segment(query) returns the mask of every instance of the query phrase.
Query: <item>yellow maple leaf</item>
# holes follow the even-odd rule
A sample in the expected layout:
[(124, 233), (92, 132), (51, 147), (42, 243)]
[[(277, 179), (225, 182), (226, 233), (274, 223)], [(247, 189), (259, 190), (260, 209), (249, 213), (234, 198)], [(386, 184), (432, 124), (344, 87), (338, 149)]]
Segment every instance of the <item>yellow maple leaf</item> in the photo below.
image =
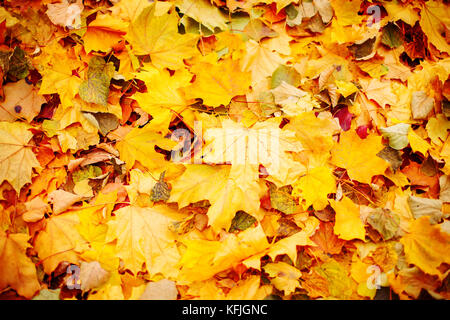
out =
[(439, 114), (434, 118), (429, 119), (428, 124), (427, 122), (426, 128), (428, 135), (431, 139), (431, 140), (434, 144), (441, 145), (443, 141), (445, 141), (448, 134), (448, 130), (450, 130), (450, 121), (448, 121), (444, 115), (440, 114)]
[(278, 290), (282, 290), (287, 295), (293, 293), (295, 289), (300, 287), (300, 284), (298, 280), (301, 276), (301, 272), (296, 268), (284, 262), (278, 262), (276, 263), (269, 263), (263, 267), (264, 271), (268, 273), (271, 278), (271, 282)]
[(348, 197), (344, 196), (340, 201), (330, 200), (330, 204), (336, 212), (335, 221), (334, 231), (338, 237), (344, 240), (360, 239), (363, 240), (365, 239), (365, 233), (364, 224), (361, 219), (360, 214), (360, 207), (352, 202)]
[(151, 60), (153, 65), (161, 69), (167, 67), (173, 69), (177, 69), (183, 66), (183, 60), (198, 54), (198, 50), (196, 48), (197, 36), (190, 34), (186, 34), (182, 35), (178, 33), (178, 15), (175, 13), (168, 13), (158, 16), (155, 13), (155, 5), (151, 5), (143, 10), (135, 21), (130, 24), (126, 38), (132, 45), (134, 54), (139, 55), (150, 55)]
[(63, 107), (68, 107), (73, 105), (72, 101), (76, 94), (78, 93), (80, 84), (82, 83), (83, 73), (78, 76), (74, 75), (73, 70), (80, 70), (84, 67), (82, 62), (75, 58), (73, 53), (68, 54), (62, 46), (56, 41), (54, 41), (44, 48), (42, 54), (36, 58), (37, 67), (43, 77), (39, 92), (40, 95), (58, 93)]
[(375, 101), (384, 108), (388, 104), (392, 106), (396, 104), (398, 99), (393, 90), (391, 81), (384, 81), (374, 78), (370, 79), (360, 79), (359, 81), (362, 87), (362, 92), (364, 92), (367, 98)]
[(330, 157), (330, 151), (334, 144), (332, 136), (339, 132), (339, 128), (335, 121), (330, 117), (332, 116), (319, 118), (315, 116), (314, 112), (306, 112), (296, 117), (290, 119), (290, 123), (286, 125), (285, 129), (294, 131), (296, 136), (300, 141), (307, 155), (308, 163), (310, 167), (323, 166), (327, 162)]
[(450, 257), (447, 252), (450, 252), (450, 235), (443, 230), (442, 230), (440, 225), (432, 225), (428, 216), (424, 216), (412, 221), (411, 220), (409, 233), (407, 233), (399, 240), (404, 246), (405, 253), (407, 261), (415, 265), (425, 272), (432, 275), (438, 275), (441, 279), (444, 275), (437, 268), (443, 263), (450, 263)]
[(123, 260), (125, 267), (131, 271), (136, 275), (142, 268), (143, 262), (151, 276), (160, 273), (166, 277), (173, 278), (177, 276), (178, 270), (176, 266), (180, 257), (175, 241), (174, 234), (169, 228), (175, 220), (169, 216), (174, 211), (166, 206), (157, 206), (150, 208), (143, 208), (130, 205), (120, 209), (115, 212), (115, 219), (108, 222), (109, 229), (106, 238), (107, 243), (116, 239), (117, 256)]
[(258, 181), (258, 166), (254, 165), (248, 165), (224, 166), (188, 165), (186, 170), (179, 178), (172, 182), (172, 188), (169, 202), (178, 202), (179, 206), (183, 207), (201, 200), (210, 200), (211, 206), (208, 210), (208, 222), (214, 230), (220, 231), (223, 228), (228, 230), (237, 211), (242, 210), (251, 215), (257, 216), (259, 207), (259, 200), (262, 189)]
[[(125, 21), (131, 22), (135, 20), (145, 8), (152, 4), (146, 0), (121, 0), (118, 4), (114, 5), (111, 9), (113, 15), (121, 17)], [(167, 4), (164, 2), (157, 2), (160, 3)], [(168, 4), (172, 5), (171, 3)]]
[(432, 0), (423, 4), (420, 16), (420, 25), (422, 29), (427, 36), (430, 42), (439, 50), (443, 52), (450, 52), (450, 45), (447, 43), (446, 38), (442, 35), (445, 31), (447, 25), (447, 29), (450, 24), (450, 16), (449, 11), (447, 5), (438, 1)]
[(6, 289), (9, 286), (18, 292), (18, 294), (30, 299), (40, 288), (34, 263), (26, 256), (26, 249), (31, 246), (28, 242), (30, 237), (26, 234), (19, 233), (11, 234), (6, 234), (0, 228), (0, 290)]
[(346, 0), (332, 0), (330, 1), (335, 13), (337, 23), (342, 26), (357, 25), (361, 23), (363, 18), (361, 15), (358, 15), (358, 11), (360, 10), (361, 2), (363, 1), (357, 0), (348, 1)]
[(155, 146), (157, 145), (166, 150), (171, 150), (176, 144), (176, 142), (165, 138), (160, 134), (154, 131), (150, 123), (142, 128), (137, 127), (128, 132), (117, 144), (116, 146), (120, 153), (120, 158), (125, 162), (128, 169), (132, 168), (136, 161), (138, 161), (144, 166), (150, 169), (154, 169), (164, 165), (164, 155), (155, 151)]
[(329, 167), (318, 167), (310, 170), (293, 185), (293, 190), (292, 194), (295, 196), (299, 196), (306, 201), (304, 208), (308, 208), (312, 204), (315, 210), (323, 210), (328, 204), (327, 194), (336, 192), (336, 180)]
[(39, 233), (35, 240), (34, 246), (43, 265), (45, 273), (49, 274), (54, 271), (61, 261), (65, 261), (76, 264), (79, 262), (79, 253), (87, 249), (87, 242), (79, 233), (76, 228), (80, 221), (77, 212), (68, 212), (46, 219), (46, 226), (44, 230)]
[(410, 4), (404, 5), (396, 1), (389, 2), (383, 3), (383, 6), (386, 10), (388, 14), (389, 20), (392, 21), (402, 20), (411, 26), (413, 26), (419, 19), (418, 11), (414, 10), (415, 6)]
[(110, 14), (98, 14), (95, 19), (89, 24), (85, 33), (82, 38), (84, 42), (84, 47), (87, 53), (94, 51), (101, 51), (107, 53), (117, 44), (122, 40), (127, 30), (127, 24), (122, 20)]
[(176, 3), (177, 6), (180, 10), (180, 12), (197, 21), (212, 31), (216, 28), (223, 30), (227, 29), (227, 16), (221, 12), (218, 8), (214, 6), (207, 0), (177, 0)]
[(230, 290), (226, 296), (226, 299), (233, 300), (261, 300), (267, 297), (271, 293), (272, 289), (270, 286), (260, 284), (260, 276), (250, 276), (250, 277), (242, 281), (238, 286), (234, 287)]
[(186, 245), (186, 250), (183, 255), (179, 264), (181, 268), (179, 279), (184, 283), (205, 280), (213, 276), (217, 273), (237, 265), (245, 259), (262, 252), (269, 246), (267, 239), (261, 226), (259, 224), (257, 227), (249, 228), (237, 234), (228, 234), (226, 238), (222, 241), (215, 241), (199, 239), (187, 239), (182, 242)]
[(216, 107), (223, 105), (228, 105), (233, 97), (245, 94), (249, 91), (250, 83), (250, 73), (241, 71), (239, 66), (239, 62), (231, 59), (226, 59), (215, 64), (200, 62), (194, 65), (190, 70), (196, 75), (196, 79), (192, 85), (186, 88), (186, 95), (191, 98), (201, 98), (206, 105)]
[(302, 230), (288, 237), (282, 239), (274, 243), (269, 249), (267, 253), (273, 260), (279, 255), (284, 254), (288, 255), (291, 261), (296, 261), (297, 257), (297, 246), (310, 246), (314, 247), (318, 245), (309, 238), (315, 233), (315, 232), (319, 226), (319, 220), (314, 217), (308, 217)]
[(351, 130), (341, 133), (340, 142), (334, 146), (331, 151), (332, 157), (331, 162), (336, 166), (347, 169), (347, 172), (350, 178), (363, 183), (371, 183), (371, 178), (375, 175), (382, 175), (389, 165), (386, 161), (377, 156), (377, 153), (382, 150), (384, 146), (381, 142), (381, 136), (369, 135), (366, 139), (362, 139), (352, 130)]
[(212, 163), (217, 164), (228, 163), (233, 165), (248, 166), (246, 165), (255, 166), (262, 164), (270, 175), (269, 180), (280, 186), (291, 184), (302, 174), (306, 172), (305, 167), (294, 159), (290, 152), (299, 152), (303, 149), (301, 143), (297, 140), (293, 131), (279, 128), (281, 118), (274, 118), (259, 122), (248, 128), (229, 119), (221, 120), (221, 126), (207, 129), (204, 135), (205, 145), (203, 151), (203, 158), (206, 163)]
[(351, 299), (353, 293), (356, 288), (356, 286), (352, 280), (349, 276), (350, 271), (346, 269), (344, 265), (340, 263), (333, 259), (328, 260), (320, 265), (313, 268), (313, 271), (323, 278), (327, 281), (327, 288), (330, 296), (326, 298), (337, 299)]
[(145, 69), (138, 74), (138, 78), (144, 81), (147, 86), (147, 92), (134, 94), (133, 97), (136, 100), (143, 110), (152, 115), (151, 125), (155, 131), (160, 131), (164, 134), (167, 133), (170, 122), (174, 118), (176, 113), (181, 113), (186, 107), (188, 103), (180, 89), (188, 86), (192, 76), (186, 69), (177, 70), (172, 77), (167, 70), (163, 70), (159, 71), (154, 69), (150, 69), (146, 72)]
[(415, 152), (419, 151), (420, 152), (425, 156), (426, 156), (428, 151), (431, 147), (429, 143), (424, 139), (417, 134), (414, 130), (410, 129), (409, 128), (408, 134), (407, 136), (412, 150)]
[(258, 43), (252, 39), (246, 42), (246, 53), (243, 57), (241, 61), (241, 69), (244, 71), (250, 71), (252, 75), (252, 86), (256, 87), (259, 82), (264, 80), (267, 77), (273, 74), (273, 73), (280, 65), (285, 63), (288, 59), (283, 57), (278, 53), (271, 50), (267, 45)]
[(23, 123), (16, 122), (12, 123), (6, 122), (0, 122), (0, 182), (8, 181), (19, 194), (21, 188), (27, 183), (31, 182), (32, 168), (39, 168), (40, 166), (32, 149), (32, 146), (28, 144), (33, 135), (29, 130), (28, 132), (29, 126)]

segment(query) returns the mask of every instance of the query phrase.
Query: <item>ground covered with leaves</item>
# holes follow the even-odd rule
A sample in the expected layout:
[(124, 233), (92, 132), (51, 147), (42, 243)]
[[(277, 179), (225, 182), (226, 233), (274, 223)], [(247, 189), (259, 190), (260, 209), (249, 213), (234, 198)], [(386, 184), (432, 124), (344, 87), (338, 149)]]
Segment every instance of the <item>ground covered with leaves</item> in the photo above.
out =
[(400, 299), (449, 299), (450, 217), (450, 104), (450, 11), (447, 1), (397, 0), (390, 1), (342, 0), (180, 0), (166, 1), (128, 0), (3, 0), (0, 9), (0, 73), (2, 77), (0, 115), (0, 299), (373, 299), (381, 287)]

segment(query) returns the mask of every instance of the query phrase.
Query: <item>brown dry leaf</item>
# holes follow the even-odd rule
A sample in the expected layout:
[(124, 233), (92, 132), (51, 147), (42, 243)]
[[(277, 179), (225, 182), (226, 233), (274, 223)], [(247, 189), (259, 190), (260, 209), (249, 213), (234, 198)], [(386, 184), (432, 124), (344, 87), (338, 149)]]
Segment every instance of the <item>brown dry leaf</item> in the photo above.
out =
[(27, 210), (23, 215), (22, 219), (26, 222), (36, 222), (44, 218), (44, 214), (48, 212), (50, 208), (47, 203), (43, 201), (41, 197), (35, 197), (30, 201), (26, 203), (25, 202), (26, 210)]
[(48, 194), (48, 201), (53, 204), (53, 211), (55, 214), (59, 214), (65, 211), (70, 208), (73, 204), (81, 200), (82, 196), (75, 194), (62, 190), (55, 190)]
[(102, 285), (107, 282), (110, 276), (109, 272), (105, 270), (101, 267), (100, 263), (96, 261), (90, 262), (81, 262), (80, 269), (80, 274), (81, 290), (85, 292), (95, 288), (99, 288)]
[(177, 300), (178, 293), (175, 282), (165, 279), (157, 281), (148, 283), (145, 289), (140, 298), (140, 300)]

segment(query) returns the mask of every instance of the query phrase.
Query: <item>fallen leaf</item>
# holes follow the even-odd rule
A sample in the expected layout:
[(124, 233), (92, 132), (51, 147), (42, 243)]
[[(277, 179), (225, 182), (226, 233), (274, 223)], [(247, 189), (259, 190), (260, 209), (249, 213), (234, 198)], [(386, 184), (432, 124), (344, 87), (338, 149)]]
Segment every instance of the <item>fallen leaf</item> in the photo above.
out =
[(17, 233), (13, 234), (5, 234), (1, 229), (0, 231), (0, 259), (0, 264), (2, 267), (0, 273), (0, 288), (4, 289), (10, 286), (21, 295), (29, 299), (33, 297), (40, 287), (35, 266), (31, 259), (26, 256), (26, 249), (31, 246), (28, 242), (29, 236), (26, 234)]
[(141, 295), (140, 300), (176, 300), (177, 298), (178, 292), (174, 281), (172, 281), (165, 279), (154, 282), (150, 282), (146, 285), (145, 290)]
[(432, 225), (429, 220), (429, 217), (423, 216), (411, 222), (410, 231), (400, 241), (404, 246), (405, 253), (407, 261), (415, 265), (426, 273), (439, 276), (440, 278), (444, 277), (438, 268), (442, 263), (450, 263), (450, 257), (446, 254), (449, 250), (450, 242), (450, 235), (442, 231), (440, 225)]

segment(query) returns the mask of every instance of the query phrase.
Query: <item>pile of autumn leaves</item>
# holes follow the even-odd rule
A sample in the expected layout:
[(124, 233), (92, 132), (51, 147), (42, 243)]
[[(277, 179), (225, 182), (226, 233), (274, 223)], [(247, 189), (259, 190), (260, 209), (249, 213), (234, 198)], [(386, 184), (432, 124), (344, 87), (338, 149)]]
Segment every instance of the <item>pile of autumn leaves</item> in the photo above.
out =
[[(450, 190), (449, 83), (449, 8), (441, 1), (396, 1), (372, 3), (360, 0), (268, 1), (203, 0), (149, 1), (140, 0), (97, 2), (36, 0), (32, 1), (7, 1), (0, 11), (0, 64), (3, 80), (0, 115), (0, 296), (45, 299), (260, 299), (277, 296), (287, 299), (374, 299), (378, 286), (387, 287), (403, 299), (417, 299), (427, 293), (437, 299), (449, 299), (450, 230), (449, 215)], [(268, 140), (261, 131), (276, 137), (277, 162), (251, 153), (267, 151)], [(234, 132), (231, 141), (219, 132)], [(189, 133), (186, 140), (173, 132)]]

